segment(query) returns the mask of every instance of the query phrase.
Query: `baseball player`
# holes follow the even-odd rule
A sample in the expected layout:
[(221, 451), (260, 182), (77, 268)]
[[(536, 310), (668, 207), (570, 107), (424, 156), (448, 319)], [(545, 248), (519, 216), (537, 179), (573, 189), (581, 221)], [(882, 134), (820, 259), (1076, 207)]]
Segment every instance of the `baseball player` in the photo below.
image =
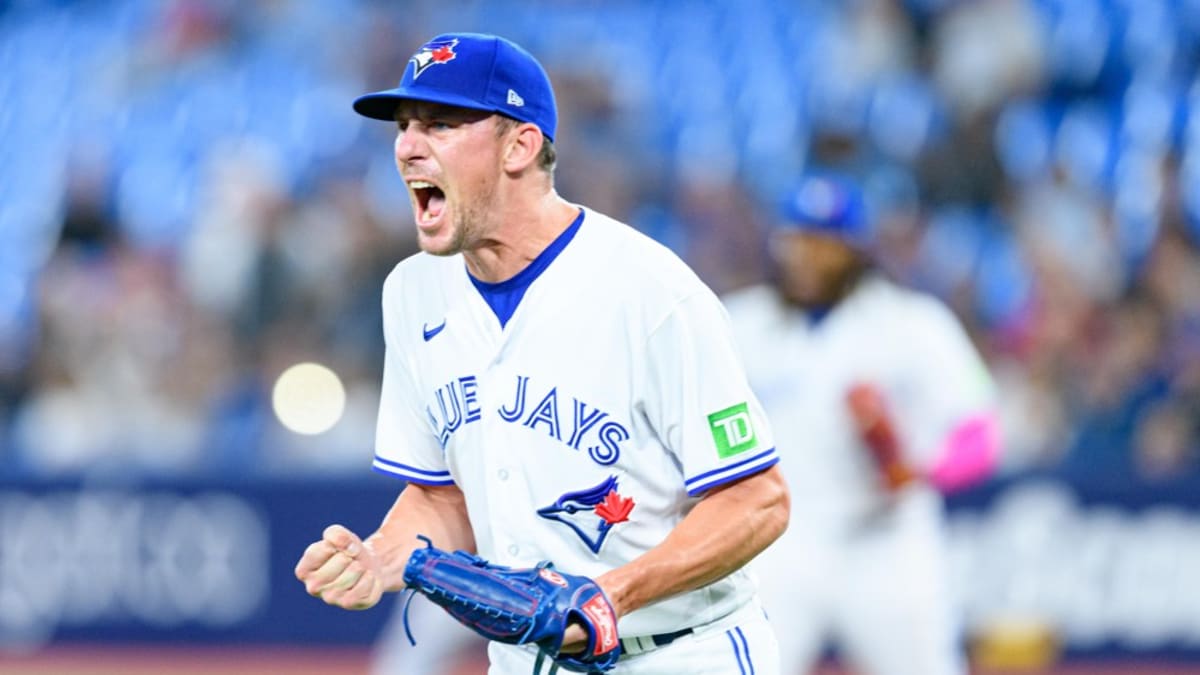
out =
[(841, 177), (813, 175), (803, 180), (786, 210), (786, 220), (771, 233), (770, 251), (777, 268), (773, 284), (750, 288), (725, 297), (750, 380), (789, 455), (783, 469), (794, 496), (792, 526), (755, 564), (769, 616), (781, 639), (783, 673), (807, 672), (830, 641), (865, 675), (948, 675), (964, 673), (952, 617), (942, 539), (941, 492), (960, 488), (986, 477), (996, 464), (998, 446), (992, 382), (983, 362), (952, 313), (936, 299), (898, 286), (873, 270), (862, 200), (855, 186)]
[[(612, 606), (622, 654), (612, 673), (777, 673), (777, 645), (743, 565), (779, 536), (789, 519), (788, 494), (769, 427), (737, 358), (728, 318), (716, 297), (673, 253), (620, 222), (560, 198), (552, 187), (557, 110), (549, 78), (533, 56), (506, 39), (481, 34), (444, 34), (419, 47), (395, 89), (364, 95), (353, 104), (359, 114), (399, 124), (394, 149), (398, 169), (409, 190), (421, 252), (398, 264), (383, 289), (386, 349), (374, 468), (408, 482), (377, 531), (364, 539), (336, 524), (305, 551), (295, 570), (308, 592), (344, 609), (374, 606), (383, 592), (403, 589), (404, 568), (425, 535), (435, 547), (473, 552), (493, 563), (526, 568), (548, 559), (558, 571), (592, 578)], [(534, 645), (489, 644), (491, 675), (558, 671), (556, 660)], [(574, 621), (563, 629), (562, 654), (573, 653), (601, 638)]]

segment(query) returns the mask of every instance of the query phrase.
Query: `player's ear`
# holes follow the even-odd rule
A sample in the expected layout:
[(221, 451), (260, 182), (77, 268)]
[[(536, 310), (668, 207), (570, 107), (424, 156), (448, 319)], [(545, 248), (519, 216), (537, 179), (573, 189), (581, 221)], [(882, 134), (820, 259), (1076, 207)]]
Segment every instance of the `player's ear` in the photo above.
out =
[(545, 141), (541, 131), (536, 125), (529, 123), (523, 123), (516, 126), (507, 136), (503, 158), (503, 166), (506, 172), (513, 173), (520, 173), (536, 163), (538, 156)]

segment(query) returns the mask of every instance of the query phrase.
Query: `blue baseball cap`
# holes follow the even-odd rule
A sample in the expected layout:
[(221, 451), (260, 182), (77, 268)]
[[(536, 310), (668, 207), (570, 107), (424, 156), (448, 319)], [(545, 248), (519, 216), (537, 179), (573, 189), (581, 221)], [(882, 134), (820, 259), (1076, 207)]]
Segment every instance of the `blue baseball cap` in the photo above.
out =
[(861, 248), (867, 245), (870, 232), (864, 199), (861, 190), (850, 180), (834, 175), (810, 175), (804, 177), (784, 202), (782, 210), (783, 221), (780, 228), (823, 234), (836, 237), (855, 247)]
[(539, 127), (546, 138), (553, 142), (557, 124), (556, 102), (548, 75), (532, 55), (514, 43), (498, 36), (472, 33), (448, 33), (437, 36), (422, 46), (410, 59), (397, 88), (366, 94), (356, 99), (353, 104), (355, 111), (369, 118), (392, 121), (398, 104), (404, 100), (424, 101), (498, 113)]

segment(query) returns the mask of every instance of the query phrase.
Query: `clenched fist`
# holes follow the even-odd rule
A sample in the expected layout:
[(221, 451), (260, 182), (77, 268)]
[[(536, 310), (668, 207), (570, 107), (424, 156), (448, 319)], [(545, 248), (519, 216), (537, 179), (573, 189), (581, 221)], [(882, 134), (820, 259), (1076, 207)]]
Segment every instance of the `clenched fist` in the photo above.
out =
[(384, 585), (381, 575), (381, 564), (373, 550), (351, 531), (340, 525), (331, 525), (324, 530), (322, 539), (308, 546), (295, 569), (295, 575), (304, 585), (309, 594), (320, 598), (329, 604), (352, 610), (368, 609), (378, 603), (384, 590)]

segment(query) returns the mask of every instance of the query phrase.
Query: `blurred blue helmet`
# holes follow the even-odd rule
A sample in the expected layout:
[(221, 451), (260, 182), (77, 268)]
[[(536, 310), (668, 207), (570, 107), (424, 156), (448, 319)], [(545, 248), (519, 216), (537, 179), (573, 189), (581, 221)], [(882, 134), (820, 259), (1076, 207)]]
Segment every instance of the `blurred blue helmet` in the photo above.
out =
[(811, 174), (802, 178), (797, 187), (785, 201), (782, 211), (783, 221), (780, 225), (781, 229), (803, 231), (834, 236), (857, 248), (865, 247), (869, 238), (869, 226), (863, 194), (857, 184), (846, 178), (828, 174)]

